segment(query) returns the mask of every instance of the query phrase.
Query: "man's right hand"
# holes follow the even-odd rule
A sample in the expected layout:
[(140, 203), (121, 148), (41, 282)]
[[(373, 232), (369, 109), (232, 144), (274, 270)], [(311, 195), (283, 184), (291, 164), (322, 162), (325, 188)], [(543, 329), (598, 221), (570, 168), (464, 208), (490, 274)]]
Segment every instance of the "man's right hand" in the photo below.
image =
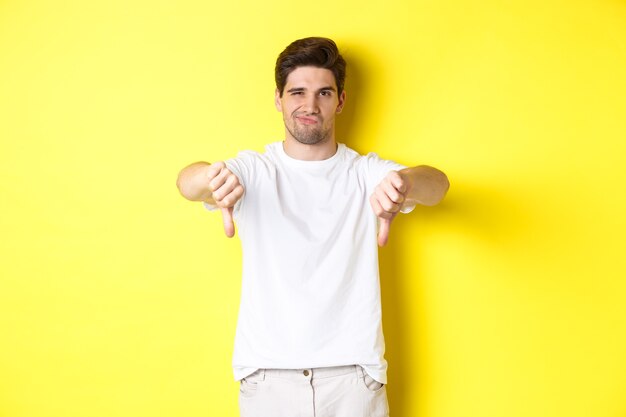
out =
[(233, 237), (235, 232), (234, 224), (232, 214), (233, 208), (237, 201), (243, 196), (244, 188), (240, 183), (238, 177), (234, 174), (226, 167), (225, 163), (220, 161), (212, 164), (208, 166), (206, 173), (209, 183), (209, 189), (211, 192), (211, 196), (216, 205), (221, 209), (225, 234), (229, 237)]

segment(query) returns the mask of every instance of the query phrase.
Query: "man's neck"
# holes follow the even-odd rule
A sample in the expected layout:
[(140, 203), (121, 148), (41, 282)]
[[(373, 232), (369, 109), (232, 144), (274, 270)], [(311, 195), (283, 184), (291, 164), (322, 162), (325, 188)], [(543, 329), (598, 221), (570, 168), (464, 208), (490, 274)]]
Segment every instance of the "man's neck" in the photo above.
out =
[(292, 158), (300, 160), (311, 161), (317, 161), (329, 159), (337, 152), (337, 145), (334, 138), (329, 138), (322, 142), (312, 145), (303, 144), (288, 136), (283, 143), (283, 148), (286, 154)]

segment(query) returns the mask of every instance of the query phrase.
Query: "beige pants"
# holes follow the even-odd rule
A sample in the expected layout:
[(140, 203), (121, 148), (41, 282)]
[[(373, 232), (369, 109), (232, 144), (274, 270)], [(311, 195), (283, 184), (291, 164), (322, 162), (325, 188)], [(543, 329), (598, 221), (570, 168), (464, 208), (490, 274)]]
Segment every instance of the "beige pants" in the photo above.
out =
[(386, 391), (386, 386), (374, 380), (358, 365), (307, 369), (260, 369), (240, 382), (239, 406), (241, 417), (389, 417), (389, 410)]

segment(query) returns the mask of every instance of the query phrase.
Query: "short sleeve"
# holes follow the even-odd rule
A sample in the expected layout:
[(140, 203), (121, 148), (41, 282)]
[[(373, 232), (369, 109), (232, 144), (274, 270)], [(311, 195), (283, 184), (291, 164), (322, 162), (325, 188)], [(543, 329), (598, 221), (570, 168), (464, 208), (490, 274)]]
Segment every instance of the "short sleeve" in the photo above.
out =
[[(374, 188), (380, 183), (389, 172), (394, 171), (399, 171), (408, 167), (400, 164), (393, 161), (380, 158), (376, 153), (369, 153), (364, 156), (367, 172), (367, 178), (368, 188), (373, 192)], [(402, 207), (400, 211), (403, 213), (410, 213), (415, 207), (415, 205)]]
[(229, 159), (225, 161), (226, 167), (237, 176), (240, 182), (245, 188), (251, 184), (259, 153), (252, 151), (243, 151), (238, 154), (236, 158)]

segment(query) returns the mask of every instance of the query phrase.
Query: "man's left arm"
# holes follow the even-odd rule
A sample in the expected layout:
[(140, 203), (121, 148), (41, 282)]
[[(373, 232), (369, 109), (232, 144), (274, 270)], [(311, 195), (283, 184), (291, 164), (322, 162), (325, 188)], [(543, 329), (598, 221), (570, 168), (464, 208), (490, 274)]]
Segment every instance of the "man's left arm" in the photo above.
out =
[(449, 188), (449, 182), (447, 176), (438, 169), (424, 165), (414, 167), (389, 172), (385, 177), (376, 187), (370, 199), (371, 206), (379, 220), (378, 244), (383, 247), (387, 241), (391, 222), (401, 209), (418, 205), (433, 206), (439, 203), (445, 196)]

